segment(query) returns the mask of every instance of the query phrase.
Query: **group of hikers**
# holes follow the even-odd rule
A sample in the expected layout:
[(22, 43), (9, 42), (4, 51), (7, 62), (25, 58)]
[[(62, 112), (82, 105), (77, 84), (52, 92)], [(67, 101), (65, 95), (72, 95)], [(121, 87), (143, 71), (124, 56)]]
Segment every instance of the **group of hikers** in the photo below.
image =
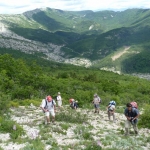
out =
[[(52, 117), (52, 123), (55, 124), (55, 117), (56, 107), (56, 103), (54, 99), (51, 99), (53, 98), (49, 95), (47, 96), (46, 97), (46, 98), (42, 100), (41, 106), (40, 106), (43, 111), (45, 115), (45, 124), (50, 124), (50, 114)], [(57, 105), (58, 105), (58, 109), (60, 110), (62, 105), (62, 99), (61, 94), (59, 91), (56, 97)], [(69, 100), (70, 106), (72, 109), (77, 109), (78, 107), (78, 101), (74, 101), (76, 100), (72, 98)]]
[[(136, 135), (138, 134), (138, 130), (137, 125), (139, 115), (139, 111), (137, 107), (137, 103), (136, 102), (126, 103), (126, 109), (124, 110), (124, 114), (126, 118), (125, 125), (125, 135), (129, 135), (129, 131), (131, 126), (133, 126), (134, 131)], [(52, 123), (55, 124), (55, 120), (56, 104), (55, 100), (49, 95), (44, 99), (42, 101), (41, 106), (40, 106), (43, 111), (45, 115), (45, 124), (50, 124), (50, 114), (52, 117)], [(115, 113), (116, 102), (113, 100), (112, 99), (106, 107), (109, 121), (111, 118), (109, 117), (113, 116), (113, 120), (114, 124), (116, 122)], [(94, 105), (95, 110), (94, 113), (99, 113), (100, 109), (100, 103), (102, 103), (102, 101), (100, 97), (96, 94), (94, 94), (93, 100), (92, 102)], [(78, 107), (78, 101), (74, 100), (76, 99), (71, 98), (70, 100), (69, 98), (70, 107), (73, 109), (77, 109)], [(57, 104), (58, 105), (58, 109), (60, 110), (62, 106), (62, 99), (61, 94), (59, 91), (58, 94), (56, 98)]]
[[(110, 116), (113, 116), (113, 122), (115, 122), (115, 108), (116, 102), (114, 101), (110, 101), (106, 108), (107, 110), (108, 115), (108, 119), (110, 120)], [(102, 103), (102, 101), (100, 97), (96, 94), (94, 94), (94, 97), (92, 102), (93, 102), (95, 108), (95, 112), (93, 113), (99, 113), (100, 103)]]
[[(130, 102), (132, 103), (127, 103), (126, 105), (126, 109), (124, 110), (124, 114), (127, 120), (125, 122), (125, 134), (126, 136), (129, 135), (129, 131), (132, 124), (135, 133), (137, 136), (138, 132), (137, 124), (138, 122), (138, 118), (140, 114), (139, 113), (138, 107), (136, 102)], [(116, 121), (115, 114), (115, 110), (116, 102), (112, 100), (113, 101), (110, 101), (106, 108), (107, 110), (108, 118), (110, 121), (110, 117), (113, 116), (113, 120), (114, 124)], [(99, 110), (100, 104), (102, 101), (100, 97), (96, 94), (94, 94), (93, 103), (95, 108), (95, 112), (93, 113), (99, 113)]]

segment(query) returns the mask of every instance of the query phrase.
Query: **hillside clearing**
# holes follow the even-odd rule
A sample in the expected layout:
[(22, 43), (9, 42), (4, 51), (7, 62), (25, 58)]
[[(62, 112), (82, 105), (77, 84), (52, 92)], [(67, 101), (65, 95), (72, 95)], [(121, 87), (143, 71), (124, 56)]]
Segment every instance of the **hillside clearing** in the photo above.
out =
[(112, 61), (114, 61), (119, 58), (124, 54), (128, 52), (127, 51), (131, 48), (129, 47), (125, 47), (123, 51), (118, 53), (111, 57), (112, 59)]

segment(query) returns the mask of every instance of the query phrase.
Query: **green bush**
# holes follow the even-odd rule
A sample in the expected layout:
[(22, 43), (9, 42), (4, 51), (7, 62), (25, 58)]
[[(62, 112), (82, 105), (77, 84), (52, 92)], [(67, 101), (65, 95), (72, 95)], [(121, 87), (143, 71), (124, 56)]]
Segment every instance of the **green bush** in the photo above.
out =
[(10, 107), (17, 107), (15, 108), (19, 107), (19, 103), (18, 102), (10, 101), (9, 106)]
[(62, 112), (58, 114), (57, 113), (56, 120), (58, 121), (62, 121), (70, 123), (79, 123), (79, 124), (83, 123), (87, 121), (87, 117), (86, 114), (81, 114), (80, 112), (76, 112), (76, 110), (74, 110), (70, 109), (69, 112), (65, 113), (67, 112)]
[(139, 122), (139, 127), (145, 128), (149, 128), (150, 130), (150, 123), (149, 122), (150, 118), (150, 114), (149, 116), (150, 112), (150, 105), (145, 105), (144, 110), (145, 111), (141, 114)]
[(4, 118), (0, 120), (0, 125), (1, 123), (0, 130), (0, 131), (6, 133), (10, 133), (10, 137), (13, 139), (16, 139), (23, 134), (24, 134), (24, 132), (23, 128), (13, 121), (9, 120), (7, 120)]
[(8, 112), (9, 106), (10, 96), (8, 95), (2, 94), (0, 91), (0, 115), (2, 115)]
[(30, 99), (32, 100), (28, 99), (24, 99), (26, 100), (21, 100), (19, 101), (19, 105), (24, 106), (30, 106), (31, 103), (36, 106), (40, 106), (42, 100), (36, 99), (38, 100), (34, 100)]

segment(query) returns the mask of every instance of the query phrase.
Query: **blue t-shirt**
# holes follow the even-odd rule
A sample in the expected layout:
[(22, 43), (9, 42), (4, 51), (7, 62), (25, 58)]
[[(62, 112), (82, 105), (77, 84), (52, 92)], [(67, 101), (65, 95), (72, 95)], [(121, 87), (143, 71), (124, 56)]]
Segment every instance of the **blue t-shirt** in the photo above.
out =
[(139, 113), (138, 109), (134, 108), (133, 107), (131, 111), (127, 110), (129, 109), (127, 107), (124, 112), (125, 116), (132, 117), (137, 117), (135, 116), (139, 115)]

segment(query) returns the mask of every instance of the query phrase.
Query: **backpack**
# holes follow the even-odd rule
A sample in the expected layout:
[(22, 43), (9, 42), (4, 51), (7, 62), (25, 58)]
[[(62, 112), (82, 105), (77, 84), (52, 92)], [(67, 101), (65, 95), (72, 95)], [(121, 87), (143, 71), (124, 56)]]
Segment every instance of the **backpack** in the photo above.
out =
[(99, 103), (102, 103), (102, 101), (100, 97), (98, 95)]
[(110, 100), (109, 105), (116, 105), (116, 102), (115, 101), (111, 101)]
[(130, 103), (132, 106), (133, 107), (137, 109), (138, 109), (138, 106), (136, 102), (130, 102)]
[(70, 105), (70, 107), (74, 109), (76, 107), (77, 109), (78, 105), (76, 101), (72, 101)]

